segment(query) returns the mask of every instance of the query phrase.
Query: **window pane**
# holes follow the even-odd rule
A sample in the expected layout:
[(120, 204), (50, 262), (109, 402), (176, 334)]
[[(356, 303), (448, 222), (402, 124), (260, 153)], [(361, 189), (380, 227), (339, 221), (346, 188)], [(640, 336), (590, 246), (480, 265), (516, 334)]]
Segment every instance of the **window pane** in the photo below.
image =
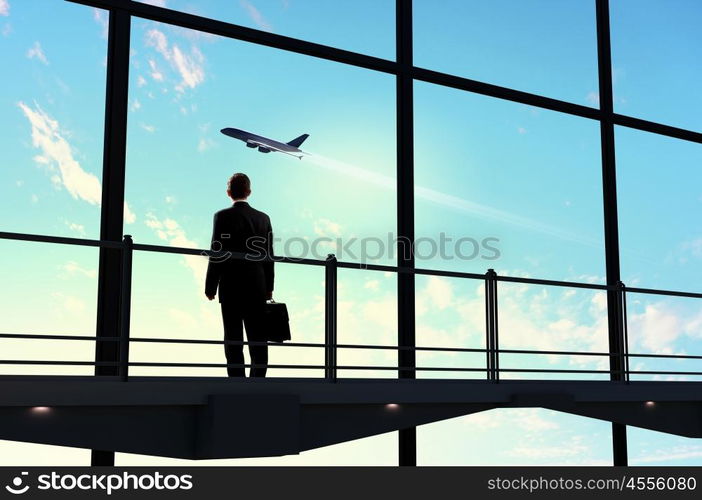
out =
[[(336, 253), (340, 260), (394, 262), (394, 256), (378, 246), (378, 239), (383, 245), (395, 228), (395, 81), (391, 76), (277, 50), (225, 39), (194, 40), (181, 30), (135, 19), (132, 34), (132, 47), (136, 54), (132, 59), (126, 191), (139, 222), (134, 228), (135, 241), (203, 246), (209, 246), (213, 213), (232, 204), (226, 193), (226, 181), (235, 171), (245, 172), (252, 180), (251, 204), (271, 216), (276, 254), (324, 259), (328, 253)], [(219, 131), (227, 127), (239, 128), (284, 143), (306, 132), (310, 137), (299, 147), (308, 154), (301, 159), (277, 152), (264, 154)]]
[[(340, 269), (338, 273), (337, 328), (338, 344), (345, 344), (393, 347), (397, 345), (397, 279), (395, 274), (351, 269)], [(398, 366), (397, 349), (375, 349), (339, 348), (337, 354), (338, 366), (386, 367), (378, 370), (361, 369), (357, 370), (339, 370), (338, 374), (339, 378), (397, 378), (397, 369), (384, 369)]]
[(594, 121), (422, 83), (415, 84), (415, 206), (417, 242), (417, 266), (481, 273), (492, 267), (500, 273), (555, 279), (604, 282), (604, 254), (602, 236), (602, 207), (599, 126)]
[(354, 0), (350, 1), (306, 0), (244, 0), (224, 2), (216, 0), (140, 0), (143, 2), (256, 29), (388, 59), (395, 59), (395, 0)]
[(611, 17), (612, 55), (616, 112), (693, 130), (702, 130), (702, 98), (699, 89), (702, 78), (702, 59), (699, 48), (702, 44), (702, 3), (696, 0), (611, 0), (610, 5)]
[(1, 109), (0, 116), (0, 186), (0, 208), (3, 230), (9, 231), (83, 237), (97, 237), (99, 233), (105, 90), (106, 35), (101, 24), (106, 22), (106, 13), (67, 2), (48, 0), (9, 2), (5, 16), (0, 16), (0, 65), (5, 69), (0, 80)]
[[(94, 336), (96, 323), (98, 250), (94, 248), (0, 240), (0, 254), (3, 258), (0, 267), (2, 282), (0, 289), (0, 332), (18, 334)], [(74, 361), (93, 362), (95, 355), (94, 341), (29, 339), (9, 339), (2, 339), (2, 359), (13, 360)], [(92, 375), (95, 367), (87, 365), (0, 365), (0, 374), (53, 374)]]
[[(395, 81), (391, 76), (255, 45), (215, 37), (203, 39), (165, 25), (134, 19), (132, 33), (132, 60), (126, 192), (138, 222), (133, 226), (134, 241), (204, 249), (210, 245), (213, 213), (232, 204), (226, 193), (227, 180), (235, 172), (246, 172), (252, 183), (251, 205), (271, 216), (276, 255), (322, 259), (334, 252), (340, 261), (395, 263), (391, 238), (395, 227)], [(135, 267), (134, 335), (222, 338), (219, 305), (204, 298), (205, 259), (197, 257), (136, 254)], [(395, 326), (386, 331), (384, 306), (395, 300), (395, 278), (352, 270), (339, 271), (339, 340), (348, 343), (395, 343)], [(322, 267), (277, 263), (274, 298), (288, 305), (295, 342), (324, 343), (324, 280)], [(310, 136), (300, 147), (306, 154), (301, 159), (278, 152), (263, 153), (219, 132), (229, 126), (280, 141), (288, 141), (307, 132)], [(324, 350), (318, 348), (271, 347), (271, 364), (324, 364)], [(169, 346), (160, 352), (172, 358), (186, 357), (193, 362), (224, 362), (220, 346), (186, 350), (183, 346)], [(321, 369), (271, 370), (271, 376), (322, 377)], [(340, 351), (339, 363), (358, 362), (358, 352)], [(158, 299), (174, 288), (180, 291), (177, 305)], [(158, 356), (151, 345), (133, 350), (135, 356)], [(193, 375), (224, 374), (222, 369), (188, 371)], [(371, 328), (377, 337), (365, 335)], [(287, 76), (280, 80), (281, 68)]]
[[(222, 341), (224, 337), (219, 301), (208, 302), (204, 296), (204, 279), (207, 260), (198, 256), (184, 256), (136, 251), (134, 257), (133, 269), (131, 339), (148, 338)], [(283, 263), (276, 265), (275, 299), (288, 305), (292, 342), (324, 344), (323, 296), (324, 273), (322, 268)], [(223, 344), (194, 344), (140, 342), (136, 341), (130, 344), (130, 360), (134, 362), (196, 363), (215, 364), (226, 363)], [(271, 343), (269, 349), (269, 365), (324, 365), (324, 348), (300, 347)], [(159, 376), (224, 377), (227, 373), (225, 367), (131, 367), (130, 375)], [(323, 378), (324, 368), (310, 369), (269, 368), (267, 377), (308, 377)], [(245, 363), (251, 363), (248, 348), (244, 347)]]
[(702, 208), (702, 145), (629, 129), (620, 126), (616, 131), (617, 174), (622, 276), (626, 285), (689, 291), (702, 291), (702, 221), (699, 216)]
[[(702, 352), (702, 316), (700, 299), (676, 297), (668, 297), (645, 294), (627, 293), (627, 300), (629, 353), (634, 354), (654, 354), (664, 356), (676, 355), (699, 356)], [(684, 374), (702, 372), (702, 367), (699, 359), (662, 357), (643, 357), (631, 356), (630, 361), (630, 370), (654, 373), (631, 374), (631, 380), (702, 380), (702, 375)]]
[(628, 427), (627, 433), (629, 465), (634, 466), (698, 466), (702, 464), (702, 444), (699, 439), (678, 436), (635, 427)]
[(509, 408), (492, 410), (421, 426), (417, 429), (418, 465), (496, 465), (500, 466), (541, 465), (611, 465), (611, 426), (608, 422), (537, 408)]
[(597, 51), (595, 13), (595, 2), (587, 0), (445, 0), (438, 2), (431, 0), (414, 0), (415, 65), (422, 67), (589, 106), (598, 106)]
[[(486, 346), (485, 325), (485, 305), (483, 281), (458, 279), (418, 275), (416, 279), (416, 346), (446, 349), (467, 349), (484, 350)], [(469, 352), (432, 350), (419, 350), (416, 354), (416, 366), (425, 370), (417, 370), (417, 378), (437, 378), (486, 379), (486, 355), (484, 351)], [(430, 370), (426, 368), (457, 368), (461, 371)]]
[[(507, 350), (569, 351), (580, 353), (573, 355), (552, 354), (500, 353), (499, 364), (500, 370), (510, 370), (500, 376), (505, 379), (596, 380), (609, 380), (609, 374), (604, 372), (609, 371), (609, 357), (595, 354), (609, 352), (606, 293), (601, 291), (508, 283), (499, 283), (498, 287), (499, 307), (499, 348)], [(544, 372), (531, 372), (518, 370), (544, 370)]]

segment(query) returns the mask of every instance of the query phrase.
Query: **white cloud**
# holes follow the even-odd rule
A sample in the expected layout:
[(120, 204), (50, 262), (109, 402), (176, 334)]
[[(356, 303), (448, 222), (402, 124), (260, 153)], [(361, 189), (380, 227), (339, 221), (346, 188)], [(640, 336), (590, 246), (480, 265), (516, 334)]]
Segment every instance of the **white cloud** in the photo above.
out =
[[(165, 241), (168, 245), (176, 247), (193, 248), (198, 248), (197, 244), (188, 238), (184, 230), (177, 221), (171, 218), (160, 219), (152, 213), (147, 213), (144, 222), (147, 227), (151, 228), (160, 239)], [(202, 290), (204, 290), (204, 282), (207, 266), (207, 258), (203, 256), (191, 255), (183, 255), (183, 261), (186, 267), (190, 269), (194, 278)]]
[(200, 51), (194, 46), (191, 50), (191, 56), (185, 54), (176, 46), (173, 47), (173, 61), (182, 78), (181, 83), (175, 88), (182, 93), (184, 90), (184, 86), (194, 88), (204, 81), (204, 70), (202, 66), (204, 61), (204, 57)]
[(137, 79), (137, 87), (142, 87), (146, 85), (147, 83), (146, 79), (141, 75), (139, 75)]
[(187, 312), (180, 309), (170, 308), (168, 311), (169, 316), (175, 320), (177, 324), (184, 326), (194, 331), (199, 325), (199, 323), (193, 315)]
[(162, 7), (167, 7), (167, 0), (139, 0), (143, 3), (144, 3), (155, 6)]
[(96, 22), (101, 28), (101, 34), (102, 38), (107, 39), (109, 32), (109, 15), (107, 11), (95, 8), (93, 10), (93, 17)]
[(159, 82), (164, 80), (164, 76), (163, 74), (159, 69), (156, 63), (153, 59), (149, 59), (149, 61), (148, 62), (151, 70), (150, 75), (155, 81), (159, 81)]
[[(102, 190), (100, 180), (93, 174), (85, 171), (74, 157), (70, 145), (64, 137), (58, 122), (53, 119), (38, 106), (33, 109), (20, 101), (19, 106), (31, 124), (33, 145), (41, 150), (41, 154), (35, 156), (33, 160), (46, 167), (51, 174), (51, 182), (58, 188), (64, 187), (74, 199), (81, 199), (92, 205), (101, 205)], [(128, 224), (135, 222), (136, 217), (125, 200), (124, 205), (124, 221)], [(67, 223), (71, 229), (80, 232), (84, 232), (83, 226)]]
[(682, 445), (678, 446), (675, 446), (668, 450), (659, 449), (645, 456), (637, 457), (631, 459), (631, 463), (634, 465), (641, 463), (649, 463), (666, 462), (678, 460), (683, 460), (702, 457), (702, 445)]
[(176, 199), (174, 196), (168, 195), (165, 198), (165, 202), (168, 204), (174, 204), (176, 203)]
[(134, 99), (131, 104), (130, 106), (130, 110), (133, 112), (138, 111), (142, 106), (139, 100), (138, 99)]
[[(154, 48), (178, 73), (181, 79), (175, 88), (178, 92), (184, 92), (186, 87), (193, 89), (204, 81), (205, 76), (203, 64), (204, 64), (204, 57), (197, 47), (193, 46), (188, 54), (182, 51), (178, 45), (174, 44), (170, 45), (165, 34), (157, 29), (150, 29), (146, 35), (146, 45)], [(152, 69), (152, 77), (157, 80), (163, 81), (163, 74), (157, 70), (155, 61), (150, 60), (149, 63)]]
[(74, 157), (70, 145), (64, 137), (57, 121), (53, 119), (38, 106), (34, 109), (20, 101), (19, 106), (30, 123), (32, 128), (32, 142), (35, 147), (40, 149), (42, 153), (39, 157), (48, 166), (51, 171), (58, 170), (58, 174), (52, 175), (52, 182), (65, 188), (74, 199), (81, 199), (93, 205), (99, 205), (101, 201), (101, 185), (99, 179), (93, 174), (85, 171)]
[(36, 40), (31, 48), (27, 50), (26, 56), (30, 59), (37, 59), (44, 64), (47, 65), (49, 64), (48, 60), (42, 49), (41, 44)]
[(374, 279), (372, 280), (367, 280), (364, 284), (364, 288), (376, 291), (379, 289), (379, 284), (380, 284), (379, 280)]
[(683, 252), (688, 253), (692, 256), (696, 258), (702, 258), (702, 236), (688, 241), (683, 242), (681, 246)]
[(244, 8), (251, 19), (260, 29), (267, 31), (272, 31), (272, 26), (265, 18), (259, 10), (250, 1), (246, 0), (240, 0), (240, 5)]
[(208, 138), (201, 138), (198, 143), (198, 144), (197, 148), (198, 152), (204, 152), (210, 149), (214, 146), (215, 142), (212, 140)]
[(591, 449), (588, 445), (584, 444), (582, 439), (574, 436), (570, 443), (555, 445), (557, 446), (518, 446), (513, 448), (509, 453), (509, 455), (531, 459), (561, 459), (567, 457), (576, 457), (583, 456), (589, 453)]
[(517, 130), (518, 134), (523, 135), (527, 133), (527, 129), (523, 127), (518, 127)]
[(547, 413), (538, 408), (514, 408), (507, 410), (490, 410), (472, 414), (461, 420), (464, 425), (482, 431), (495, 428), (518, 427), (524, 432), (537, 433), (559, 429), (561, 427), (551, 418), (553, 414)]
[(136, 220), (136, 216), (132, 211), (129, 206), (127, 202), (125, 200), (124, 204), (124, 208), (123, 212), (124, 222), (127, 224), (131, 224), (135, 222)]
[(590, 104), (598, 107), (600, 104), (600, 98), (599, 93), (594, 91), (590, 91), (587, 95), (586, 97), (586, 101)]
[(645, 307), (644, 313), (631, 315), (629, 329), (631, 340), (640, 341), (643, 346), (654, 353), (665, 354), (669, 354), (673, 352), (673, 345), (675, 341), (682, 332), (681, 318), (673, 312), (668, 310), (661, 304), (650, 304)]
[[(500, 312), (500, 347), (507, 349), (559, 350), (589, 352), (602, 352), (608, 350), (607, 321), (606, 311), (600, 310), (601, 298), (564, 301), (562, 292), (515, 284), (499, 286)], [(439, 347), (482, 347), (484, 342), (485, 315), (484, 286), (480, 281), (467, 288), (460, 282), (440, 277), (425, 278), (425, 285), (417, 290), (416, 310), (418, 338), (424, 343)], [(607, 357), (583, 356), (532, 355), (517, 358), (518, 366), (530, 368), (543, 367), (543, 362), (558, 363), (564, 368), (568, 368), (567, 364), (576, 365), (581, 368), (607, 369)], [(427, 358), (434, 356), (445, 357), (446, 353), (424, 353)], [(501, 275), (513, 274), (500, 270)], [(508, 378), (514, 378), (515, 374), (509, 373)]]
[(324, 218), (320, 218), (314, 222), (314, 233), (321, 237), (337, 237), (341, 235), (341, 225), (328, 219)]
[(0, 0), (0, 15), (5, 16), (9, 16), (10, 6), (8, 0)]
[(140, 127), (144, 130), (150, 133), (156, 132), (154, 131), (156, 130), (155, 126), (147, 124), (141, 123), (140, 122)]
[(83, 314), (86, 309), (86, 305), (84, 301), (77, 297), (53, 291), (52, 296), (55, 302), (55, 308), (60, 312), (66, 312), (72, 315), (79, 316)]
[(84, 225), (72, 222), (66, 221), (64, 221), (68, 228), (72, 231), (77, 233), (82, 236), (85, 236), (86, 233)]
[(69, 275), (79, 275), (90, 278), (95, 278), (97, 275), (97, 271), (94, 269), (86, 269), (82, 267), (74, 261), (68, 261), (59, 268), (65, 272)]

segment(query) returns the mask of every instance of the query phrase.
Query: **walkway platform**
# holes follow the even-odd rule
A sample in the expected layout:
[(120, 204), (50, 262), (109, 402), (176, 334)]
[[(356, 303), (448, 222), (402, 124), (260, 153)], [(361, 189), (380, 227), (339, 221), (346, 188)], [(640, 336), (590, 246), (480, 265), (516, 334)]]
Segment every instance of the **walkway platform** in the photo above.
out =
[(256, 379), (149, 377), (131, 377), (127, 383), (111, 377), (30, 376), (0, 376), (0, 439), (191, 459), (280, 456), (496, 408), (539, 407), (689, 437), (702, 437), (702, 382), (634, 381), (630, 382), (555, 380), (488, 380), (403, 379), (343, 379), (333, 382), (317, 379), (270, 378)]

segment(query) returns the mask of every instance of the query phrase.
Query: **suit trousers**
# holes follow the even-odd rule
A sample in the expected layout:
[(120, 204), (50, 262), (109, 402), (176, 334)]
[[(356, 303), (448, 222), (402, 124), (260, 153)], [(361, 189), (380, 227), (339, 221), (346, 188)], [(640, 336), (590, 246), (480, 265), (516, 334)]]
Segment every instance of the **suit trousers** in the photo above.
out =
[[(266, 341), (263, 325), (263, 314), (265, 301), (251, 303), (231, 302), (221, 302), (221, 307), (224, 330), (224, 338), (228, 341), (243, 341), (243, 328), (245, 325), (247, 340), (250, 342), (255, 341), (262, 342)], [(268, 345), (248, 345), (251, 360), (250, 377), (265, 377), (268, 363)], [(227, 370), (230, 377), (245, 377), (243, 345), (225, 344), (225, 355), (228, 364), (234, 364), (242, 366), (229, 366)]]

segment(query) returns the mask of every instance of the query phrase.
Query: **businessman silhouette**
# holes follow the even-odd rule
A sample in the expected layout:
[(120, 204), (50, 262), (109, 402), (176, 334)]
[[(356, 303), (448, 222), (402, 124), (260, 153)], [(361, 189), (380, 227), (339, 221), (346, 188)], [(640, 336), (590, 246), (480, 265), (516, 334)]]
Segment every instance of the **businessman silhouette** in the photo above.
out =
[[(272, 298), (274, 279), (273, 261), (265, 262), (254, 259), (239, 259), (226, 256), (227, 252), (255, 253), (258, 257), (266, 253), (273, 257), (271, 221), (268, 215), (251, 207), (246, 200), (251, 192), (250, 180), (244, 173), (235, 173), (228, 181), (227, 194), (234, 202), (231, 207), (219, 211), (214, 215), (212, 243), (211, 249), (218, 252), (217, 256), (210, 256), (206, 275), (205, 294), (209, 300), (213, 300), (218, 292), (221, 308), (225, 340), (243, 341), (243, 324), (249, 341), (265, 342), (265, 332), (263, 328), (263, 311), (266, 300)], [(265, 377), (268, 358), (268, 349), (266, 345), (248, 345), (252, 366), (250, 372), (250, 377)], [(228, 364), (237, 364), (241, 366), (227, 368), (229, 377), (245, 377), (243, 345), (225, 344), (225, 354)]]

